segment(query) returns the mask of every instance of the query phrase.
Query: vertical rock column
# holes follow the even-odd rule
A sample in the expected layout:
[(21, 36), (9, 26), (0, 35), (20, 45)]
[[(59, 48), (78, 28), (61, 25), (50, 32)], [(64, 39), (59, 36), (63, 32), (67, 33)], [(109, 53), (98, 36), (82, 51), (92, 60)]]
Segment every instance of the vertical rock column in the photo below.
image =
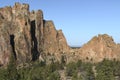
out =
[(22, 63), (27, 62), (31, 60), (31, 43), (30, 39), (31, 41), (30, 30), (30, 26), (29, 11), (29, 5), (25, 4), (22, 5), (18, 3), (16, 3), (12, 10), (14, 18), (13, 16), (14, 21), (13, 19), (14, 25), (14, 27), (13, 25), (15, 40), (14, 38), (15, 44), (15, 49), (18, 63)]

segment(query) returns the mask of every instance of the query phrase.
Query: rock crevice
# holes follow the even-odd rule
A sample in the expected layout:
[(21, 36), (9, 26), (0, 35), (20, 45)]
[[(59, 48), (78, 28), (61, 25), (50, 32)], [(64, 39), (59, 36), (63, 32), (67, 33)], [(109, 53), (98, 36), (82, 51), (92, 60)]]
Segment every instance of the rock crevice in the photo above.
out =
[(15, 48), (15, 44), (14, 39), (15, 36), (14, 35), (10, 35), (10, 44), (12, 48), (12, 51), (14, 55), (15, 60), (17, 60)]
[(9, 63), (11, 54), (12, 56), (13, 54), (15, 59), (17, 63), (17, 64), (26, 63), (32, 61), (40, 60), (44, 61), (44, 59), (49, 62), (50, 60), (59, 61), (63, 58), (61, 57), (64, 56), (65, 58), (65, 63), (71, 62), (72, 61), (76, 61), (80, 59), (84, 61), (88, 61), (93, 62), (93, 63), (102, 61), (105, 57), (107, 59), (114, 60), (112, 59), (120, 60), (120, 53), (119, 55), (120, 49), (120, 44), (116, 44), (114, 41), (110, 36), (106, 34), (100, 35), (94, 37), (87, 43), (80, 48), (75, 49), (71, 49), (68, 45), (63, 33), (62, 30), (56, 30), (56, 29), (52, 20), (44, 20), (43, 13), (41, 10), (29, 12), (29, 5), (27, 4), (14, 3), (16, 4), (12, 7), (8, 6), (3, 8), (0, 8), (0, 67), (1, 65), (5, 66)]
[[(53, 22), (51, 21), (47, 21), (43, 19), (43, 13), (41, 10), (35, 11), (30, 12), (29, 9), (29, 5), (27, 4), (14, 3), (16, 4), (12, 7), (8, 7), (0, 8), (0, 44), (0, 64), (2, 65), (6, 65), (9, 63), (10, 59), (10, 55), (13, 55), (10, 53), (14, 53), (14, 56), (18, 64), (23, 63), (29, 62), (31, 61), (35, 61), (38, 59), (39, 59), (41, 53), (48, 54), (46, 53), (50, 53), (52, 54), (56, 52), (57, 53), (59, 53), (59, 48), (60, 48), (58, 43), (59, 41), (57, 37), (56, 36), (58, 32), (55, 28)], [(65, 37), (61, 37), (66, 43), (67, 44), (66, 40), (62, 38), (64, 38)], [(62, 47), (61, 49), (63, 49), (64, 45), (64, 43)], [(60, 33), (60, 34), (64, 35), (61, 33)]]

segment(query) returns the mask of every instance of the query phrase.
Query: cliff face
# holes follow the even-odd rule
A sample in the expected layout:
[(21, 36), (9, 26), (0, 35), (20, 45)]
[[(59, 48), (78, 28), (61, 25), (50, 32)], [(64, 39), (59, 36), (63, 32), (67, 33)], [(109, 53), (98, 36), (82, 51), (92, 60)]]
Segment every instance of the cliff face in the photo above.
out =
[[(58, 31), (56, 30), (52, 21), (47, 21), (43, 19), (43, 14), (41, 10), (35, 11), (30, 12), (29, 9), (29, 5), (25, 4), (15, 3), (16, 4), (12, 7), (6, 6), (8, 7), (0, 8), (0, 64), (2, 65), (6, 65), (8, 64), (10, 60), (10, 56), (13, 55), (16, 60), (18, 64), (37, 60), (44, 51), (45, 54), (49, 53), (51, 54), (56, 53), (60, 53), (60, 51), (68, 51), (69, 48), (66, 41), (64, 36), (62, 33), (62, 31)], [(64, 44), (61, 43), (63, 42)]]
[(62, 32), (62, 30), (56, 30), (54, 24), (51, 20), (48, 21), (44, 20), (43, 16), (43, 12), (41, 10), (29, 12), (29, 5), (25, 4), (15, 3), (16, 4), (12, 7), (6, 6), (8, 7), (0, 8), (0, 65), (3, 66), (7, 65), (9, 63), (11, 55), (14, 55), (14, 59), (16, 60), (17, 64), (24, 63), (32, 61), (36, 61), (37, 59), (42, 60), (46, 59), (47, 63), (48, 62), (51, 60), (56, 60), (60, 61), (63, 56), (64, 58), (67, 63), (71, 61), (76, 61), (80, 59), (84, 61), (96, 62), (100, 62), (101, 61), (105, 58), (110, 60), (115, 59), (120, 60), (120, 45), (115, 43), (112, 38), (113, 37), (108, 36), (107, 34), (101, 35), (96, 36), (89, 41), (89, 42), (84, 45), (79, 49), (71, 49), (68, 45), (64, 36)]

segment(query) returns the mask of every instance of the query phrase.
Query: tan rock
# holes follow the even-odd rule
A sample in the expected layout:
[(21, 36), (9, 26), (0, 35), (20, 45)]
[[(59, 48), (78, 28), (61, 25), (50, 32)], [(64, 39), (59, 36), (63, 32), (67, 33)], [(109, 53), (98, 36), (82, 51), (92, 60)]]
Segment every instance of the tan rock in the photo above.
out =
[(43, 59), (42, 56), (43, 55), (48, 53), (53, 54), (58, 54), (56, 55), (57, 57), (59, 53), (63, 52), (68, 51), (69, 47), (68, 48), (67, 43), (63, 34), (62, 35), (62, 31), (58, 31), (56, 30), (54, 25), (52, 21), (47, 21), (43, 19), (43, 13), (41, 10), (35, 11), (30, 12), (29, 9), (29, 5), (27, 4), (14, 3), (16, 4), (12, 7), (10, 7), (0, 8), (0, 45), (0, 65), (6, 65), (8, 64), (10, 60), (10, 56), (14, 54), (14, 58), (15, 58), (18, 64), (23, 63), (24, 63), (37, 60), (38, 58)]
[(103, 60), (104, 58), (112, 60), (110, 59), (117, 59), (118, 57), (117, 56), (120, 50), (120, 46), (119, 48), (118, 45), (113, 41), (112, 37), (108, 36), (110, 35), (104, 34), (102, 35), (100, 35), (96, 36), (81, 48), (80, 48), (79, 52), (82, 54), (80, 54), (81, 58), (84, 58), (82, 59), (94, 62), (99, 62)]
[(16, 4), (12, 7), (6, 6), (8, 7), (0, 8), (0, 65), (6, 65), (9, 63), (11, 54), (12, 55), (14, 55), (14, 57), (18, 63), (18, 64), (32, 61), (36, 61), (38, 59), (44, 61), (45, 58), (47, 58), (49, 64), (50, 59), (52, 59), (55, 61), (60, 61), (62, 56), (64, 56), (67, 63), (72, 61), (76, 61), (80, 59), (84, 61), (97, 62), (99, 62), (103, 60), (104, 58), (112, 60), (115, 59), (120, 60), (120, 53), (119, 55), (120, 49), (120, 44), (116, 44), (113, 39), (109, 35), (105, 34), (96, 36), (89, 41), (89, 42), (84, 45), (79, 49), (71, 49), (68, 45), (66, 40), (62, 32), (62, 30), (56, 30), (53, 21), (48, 21), (43, 19), (43, 13), (41, 10), (29, 12), (29, 5), (25, 4), (15, 3)]
[(57, 32), (57, 36), (59, 48), (59, 51), (65, 53), (65, 52), (69, 52), (70, 48), (68, 45), (66, 40), (63, 34), (62, 30), (58, 30)]
[(56, 35), (57, 37), (57, 32), (54, 25), (52, 21), (45, 21), (44, 26), (44, 33), (43, 31), (44, 35), (44, 43), (43, 47), (45, 51), (45, 53), (48, 53), (53, 54), (58, 51), (58, 46), (57, 39)]

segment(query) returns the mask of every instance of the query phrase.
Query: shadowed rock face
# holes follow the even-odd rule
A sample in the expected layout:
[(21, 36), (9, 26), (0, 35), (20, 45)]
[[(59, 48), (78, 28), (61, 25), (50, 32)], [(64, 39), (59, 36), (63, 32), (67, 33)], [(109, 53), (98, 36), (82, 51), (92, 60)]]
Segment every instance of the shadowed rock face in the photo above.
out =
[(14, 55), (15, 61), (16, 59), (17, 64), (24, 63), (32, 61), (36, 61), (38, 59), (40, 60), (44, 60), (45, 57), (47, 62), (51, 61), (50, 60), (50, 59), (54, 59), (60, 61), (61, 57), (64, 57), (67, 63), (71, 61), (76, 61), (80, 59), (84, 61), (96, 62), (100, 62), (101, 61), (105, 58), (110, 59), (110, 60), (115, 59), (120, 60), (120, 45), (115, 43), (112, 38), (113, 37), (108, 36), (107, 34), (101, 35), (96, 36), (89, 41), (89, 42), (84, 45), (79, 49), (71, 49), (68, 45), (64, 36), (62, 32), (62, 30), (56, 30), (54, 24), (52, 20), (47, 21), (43, 19), (43, 13), (41, 10), (29, 12), (29, 5), (25, 4), (15, 3), (16, 4), (12, 7), (6, 6), (8, 7), (0, 8), (0, 66), (5, 66), (9, 63), (11, 55)]
[[(12, 7), (6, 6), (8, 7), (0, 8), (0, 65), (6, 65), (9, 63), (10, 59), (10, 57), (12, 54), (13, 53), (16, 60), (18, 64), (28, 62), (37, 60), (39, 58), (40, 54), (44, 52), (45, 54), (49, 53), (53, 53), (57, 52), (57, 53), (61, 52), (58, 50), (63, 50), (68, 51), (69, 48), (63, 34), (55, 29), (54, 25), (52, 21), (47, 21), (43, 19), (43, 14), (41, 10), (35, 11), (30, 12), (29, 9), (29, 5), (25, 4), (15, 3), (16, 4)], [(63, 43), (64, 41), (64, 44), (63, 45), (60, 41), (61, 39)], [(63, 47), (65, 46), (66, 48), (64, 49)]]

